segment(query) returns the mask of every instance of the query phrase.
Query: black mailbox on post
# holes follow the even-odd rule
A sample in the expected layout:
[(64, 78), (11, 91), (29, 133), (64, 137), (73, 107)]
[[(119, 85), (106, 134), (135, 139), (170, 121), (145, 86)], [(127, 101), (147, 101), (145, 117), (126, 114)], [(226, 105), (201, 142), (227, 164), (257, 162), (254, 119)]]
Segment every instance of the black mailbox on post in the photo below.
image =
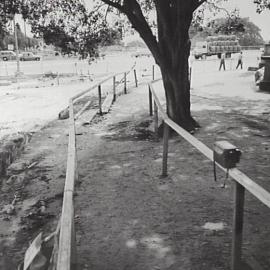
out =
[(214, 143), (214, 162), (218, 163), (219, 164), (223, 167), (227, 169), (235, 168), (237, 163), (239, 163), (241, 154), (241, 152), (237, 147), (226, 141), (218, 141)]

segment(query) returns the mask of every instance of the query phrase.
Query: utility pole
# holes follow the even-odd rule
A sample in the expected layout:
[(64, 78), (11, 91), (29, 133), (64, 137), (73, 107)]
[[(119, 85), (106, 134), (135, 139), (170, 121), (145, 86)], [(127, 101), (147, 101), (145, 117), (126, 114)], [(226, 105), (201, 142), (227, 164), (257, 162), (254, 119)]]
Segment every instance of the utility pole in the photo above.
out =
[(27, 51), (27, 46), (28, 44), (27, 40), (28, 42), (26, 32), (26, 23), (24, 18), (24, 30), (25, 44), (25, 51)]
[(14, 27), (14, 34), (15, 42), (16, 58), (17, 66), (17, 70), (15, 74), (15, 76), (19, 76), (21, 73), (20, 69), (19, 54), (18, 43), (17, 30), (15, 18), (15, 14), (13, 19)]

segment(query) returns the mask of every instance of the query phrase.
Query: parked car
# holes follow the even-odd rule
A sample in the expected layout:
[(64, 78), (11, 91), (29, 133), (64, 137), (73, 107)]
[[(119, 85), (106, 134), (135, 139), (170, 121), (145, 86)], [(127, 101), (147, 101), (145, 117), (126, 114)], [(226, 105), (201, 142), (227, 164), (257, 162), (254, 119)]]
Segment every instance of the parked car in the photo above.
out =
[(22, 52), (24, 53), (20, 54), (20, 60), (23, 61), (39, 61), (41, 60), (41, 56), (37, 55), (33, 54), (35, 53), (29, 52)]
[(4, 61), (15, 60), (16, 60), (16, 54), (12, 51), (0, 51), (0, 59)]
[(135, 52), (131, 54), (133, 55), (130, 56), (138, 58), (139, 57), (150, 57), (152, 55), (150, 51), (147, 49), (140, 49)]

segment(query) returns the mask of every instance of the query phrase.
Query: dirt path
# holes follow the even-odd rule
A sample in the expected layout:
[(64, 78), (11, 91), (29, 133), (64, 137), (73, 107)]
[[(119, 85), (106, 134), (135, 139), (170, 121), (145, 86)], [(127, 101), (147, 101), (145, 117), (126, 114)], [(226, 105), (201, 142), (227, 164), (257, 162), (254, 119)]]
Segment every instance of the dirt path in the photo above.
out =
[[(109, 114), (98, 118), (89, 126), (79, 126), (77, 132), (79, 182), (76, 183), (75, 206), (78, 255), (78, 261), (81, 269), (102, 270), (122, 269), (221, 270), (229, 269), (231, 244), (232, 202), (233, 185), (229, 180), (225, 189), (220, 188), (225, 176), (218, 170), (218, 183), (213, 180), (212, 164), (181, 138), (175, 137), (170, 140), (169, 152), (169, 177), (160, 179), (161, 168), (162, 140), (155, 142), (152, 131), (152, 120), (147, 114), (147, 86), (129, 90), (129, 94), (119, 97)], [(1, 215), (0, 227), (1, 239), (7, 243), (0, 246), (0, 266), (5, 265), (9, 270), (21, 260), (28, 243), (41, 230), (49, 233), (55, 229), (61, 209), (61, 202), (65, 173), (67, 141), (67, 121), (57, 121), (52, 123), (39, 132), (35, 134), (24, 155), (17, 160), (17, 164), (39, 162), (30, 169), (20, 171), (25, 177), (23, 183), (2, 186), (1, 207), (13, 199), (14, 191), (21, 195), (14, 216)], [(270, 141), (269, 112), (266, 108), (268, 100), (261, 101), (261, 110), (255, 111), (259, 106), (257, 100), (245, 100), (212, 95), (206, 96), (195, 89), (193, 93), (194, 115), (203, 126), (195, 135), (211, 148), (215, 140), (225, 139), (238, 146), (243, 152), (240, 169), (268, 190), (270, 190), (269, 177), (270, 173), (269, 162)], [(265, 270), (270, 268), (269, 210), (248, 194), (246, 198), (244, 244), (243, 251), (245, 260), (252, 258), (260, 263)], [(39, 212), (43, 201), (46, 206), (45, 214)]]
[[(162, 141), (156, 142), (148, 128), (151, 121), (147, 114), (147, 90), (142, 88), (126, 96), (120, 98), (108, 116), (101, 122), (94, 125), (87, 131), (86, 135), (79, 138), (79, 158), (80, 184), (77, 190), (76, 204), (77, 212), (77, 234), (79, 261), (82, 269), (177, 269), (190, 270), (229, 269), (231, 244), (232, 204), (233, 185), (228, 181), (226, 189), (220, 188), (225, 176), (219, 171), (220, 182), (215, 183), (213, 179), (212, 164), (184, 141), (178, 137), (170, 141), (169, 166), (169, 177), (160, 179), (161, 165)], [(195, 113), (203, 127), (196, 136), (211, 147), (216, 139), (226, 139), (240, 147), (245, 152), (241, 167), (250, 177), (254, 177), (266, 188), (270, 189), (268, 182), (269, 172), (269, 155), (270, 131), (267, 118), (259, 117), (247, 117), (239, 111), (235, 112), (229, 110), (225, 113), (219, 110), (206, 110)], [(269, 210), (248, 194), (247, 200), (244, 248), (244, 256), (260, 262), (265, 269), (269, 268), (269, 251), (265, 248), (270, 245), (269, 236)], [(203, 103), (211, 107), (212, 102), (196, 96), (193, 103), (199, 104)], [(233, 108), (235, 100), (230, 99), (226, 105)], [(214, 104), (224, 106), (224, 98)], [(214, 223), (212, 228), (208, 229), (209, 223)]]

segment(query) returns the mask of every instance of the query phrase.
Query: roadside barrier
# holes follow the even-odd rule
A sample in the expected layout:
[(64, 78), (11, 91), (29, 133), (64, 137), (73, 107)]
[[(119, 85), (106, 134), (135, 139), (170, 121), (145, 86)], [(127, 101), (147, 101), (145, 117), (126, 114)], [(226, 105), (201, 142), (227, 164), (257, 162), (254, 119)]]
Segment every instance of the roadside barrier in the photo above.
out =
[[(232, 240), (231, 263), (231, 270), (237, 270), (242, 269), (241, 266), (243, 229), (243, 225), (244, 221), (243, 217), (244, 211), (245, 191), (247, 190), (261, 202), (270, 208), (270, 193), (263, 188), (239, 170), (236, 168), (231, 168), (228, 173), (234, 181), (234, 202), (233, 225)], [(169, 118), (169, 117), (165, 112), (154, 90), (153, 84), (159, 80), (157, 80), (148, 84), (149, 92), (149, 114), (153, 116), (153, 101), (154, 103), (154, 116), (156, 137), (158, 130), (158, 115), (159, 113), (164, 122), (163, 139), (163, 151), (162, 172), (162, 176), (167, 176), (167, 163), (168, 155), (169, 133), (169, 128), (171, 128), (175, 131), (210, 160), (213, 161), (213, 151), (200, 141)], [(216, 163), (223, 170), (227, 172), (227, 169)]]
[[(67, 270), (76, 269), (77, 260), (76, 251), (76, 236), (74, 221), (74, 203), (73, 199), (75, 182), (78, 178), (77, 164), (76, 143), (76, 132), (75, 121), (83, 112), (89, 105), (87, 102), (83, 108), (74, 116), (74, 101), (91, 91), (98, 88), (99, 104), (98, 112), (102, 115), (101, 94), (101, 85), (112, 79), (112, 93), (113, 101), (115, 101), (117, 96), (116, 89), (123, 82), (123, 87), (122, 91), (125, 95), (127, 92), (127, 76), (133, 69), (134, 73), (134, 81), (136, 88), (138, 85), (138, 80), (136, 75), (136, 71), (133, 66), (131, 70), (127, 72), (114, 74), (114, 75), (107, 78), (88, 89), (72, 97), (69, 101), (69, 139), (68, 146), (67, 165), (63, 201), (61, 218), (60, 223), (60, 229), (59, 244), (56, 268), (52, 269), (61, 270)], [(116, 82), (116, 77), (123, 76), (118, 85)], [(154, 65), (151, 71), (154, 77)]]

